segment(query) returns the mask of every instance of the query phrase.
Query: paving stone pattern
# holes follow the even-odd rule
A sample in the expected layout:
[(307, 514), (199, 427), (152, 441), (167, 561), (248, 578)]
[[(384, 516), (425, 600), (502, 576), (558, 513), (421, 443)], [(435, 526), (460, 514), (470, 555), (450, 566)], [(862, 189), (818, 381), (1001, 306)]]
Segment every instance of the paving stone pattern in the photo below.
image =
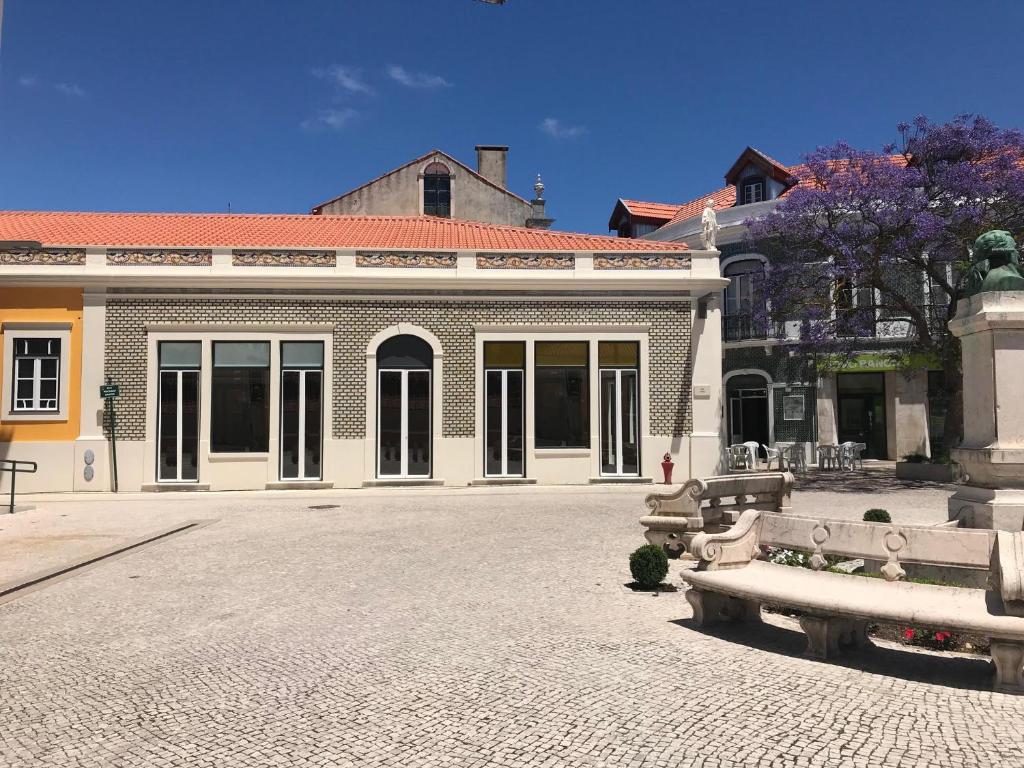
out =
[(122, 387), (118, 405), (118, 435), (127, 440), (145, 440), (146, 364), (146, 324), (158, 323), (263, 325), (334, 323), (333, 438), (365, 438), (366, 347), (379, 331), (403, 322), (428, 329), (440, 339), (443, 350), (443, 433), (445, 437), (474, 436), (475, 324), (528, 325), (540, 324), (565, 325), (568, 331), (579, 325), (633, 326), (650, 324), (650, 425), (653, 436), (681, 436), (691, 430), (690, 397), (690, 306), (681, 302), (598, 301), (519, 302), (511, 301), (339, 301), (304, 299), (214, 299), (110, 298), (106, 318), (105, 371)]
[(214, 525), (100, 566), (0, 607), (0, 764), (13, 768), (127, 766), (296, 766), (570, 766), (1018, 766), (1024, 764), (1024, 698), (988, 691), (987, 662), (882, 647), (835, 665), (801, 657), (802, 639), (791, 620), (773, 617), (761, 628), (727, 627), (710, 633), (697, 630), (682, 593), (654, 596), (626, 591), (628, 552), (639, 544), (639, 492), (602, 489), (523, 493), (516, 491), (335, 495), (339, 510), (310, 510), (325, 499), (201, 499), (202, 515), (220, 518)]

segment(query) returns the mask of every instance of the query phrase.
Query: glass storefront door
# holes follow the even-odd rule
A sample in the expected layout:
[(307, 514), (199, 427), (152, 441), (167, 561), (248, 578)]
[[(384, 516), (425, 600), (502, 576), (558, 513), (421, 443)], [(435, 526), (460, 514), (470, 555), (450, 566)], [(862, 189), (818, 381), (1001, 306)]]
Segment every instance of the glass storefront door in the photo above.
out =
[(838, 419), (838, 442), (856, 442), (865, 444), (864, 458), (877, 459), (887, 459), (887, 442), (885, 412), (884, 373), (857, 373), (853, 374), (838, 374), (837, 381)]
[(280, 476), (282, 480), (321, 480), (322, 474), (323, 342), (283, 342), (281, 346), (281, 422), (280, 437), (281, 443)]
[(429, 370), (380, 370), (378, 384), (378, 475), (382, 477), (429, 477), (431, 472), (431, 391)]
[(158, 454), (157, 481), (162, 482), (198, 482), (199, 440), (199, 385), (201, 346), (200, 342), (162, 342), (159, 347), (158, 422)]
[(598, 346), (599, 379), (601, 420), (600, 454), (602, 475), (617, 476), (638, 476), (640, 471), (639, 440), (639, 406), (638, 387), (639, 345), (635, 342), (600, 342)]
[(489, 477), (522, 477), (524, 473), (523, 435), (524, 431), (523, 382), (523, 371), (518, 369), (490, 369), (486, 371), (485, 414), (485, 474)]

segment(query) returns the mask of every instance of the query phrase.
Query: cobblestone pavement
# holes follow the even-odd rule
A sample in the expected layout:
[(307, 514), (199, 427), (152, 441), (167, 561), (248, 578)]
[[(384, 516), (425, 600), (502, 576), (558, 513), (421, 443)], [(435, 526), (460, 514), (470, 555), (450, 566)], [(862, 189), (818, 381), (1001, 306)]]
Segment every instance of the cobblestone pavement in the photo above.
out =
[[(578, 491), (396, 492), (305, 497), (208, 497), (195, 503), (198, 516), (219, 522), (112, 561), (0, 606), (0, 764), (7, 766), (550, 766), (1024, 766), (1024, 698), (991, 693), (984, 660), (951, 658), (882, 647), (835, 665), (801, 658), (802, 637), (790, 620), (772, 616), (764, 627), (698, 631), (682, 593), (654, 596), (627, 591), (627, 553), (642, 541), (638, 524), (642, 491), (601, 488)], [(847, 499), (851, 510), (881, 505)], [(338, 503), (337, 509), (309, 510), (316, 503)]]

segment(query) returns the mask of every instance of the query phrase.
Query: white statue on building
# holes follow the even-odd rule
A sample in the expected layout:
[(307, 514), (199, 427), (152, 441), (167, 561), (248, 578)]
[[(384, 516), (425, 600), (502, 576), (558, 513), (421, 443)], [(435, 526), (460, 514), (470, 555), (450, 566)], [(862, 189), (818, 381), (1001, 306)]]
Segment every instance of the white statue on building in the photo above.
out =
[(719, 227), (716, 213), (714, 209), (714, 200), (709, 198), (706, 203), (701, 219), (702, 225), (702, 240), (704, 249), (711, 250), (715, 250), (717, 234)]

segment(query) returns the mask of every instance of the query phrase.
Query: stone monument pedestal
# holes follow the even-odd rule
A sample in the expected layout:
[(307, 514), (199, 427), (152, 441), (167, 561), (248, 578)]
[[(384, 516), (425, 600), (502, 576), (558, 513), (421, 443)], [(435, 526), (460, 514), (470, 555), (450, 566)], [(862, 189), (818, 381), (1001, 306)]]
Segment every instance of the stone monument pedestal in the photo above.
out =
[(961, 520), (968, 527), (1018, 531), (1024, 530), (1024, 290), (981, 292), (960, 301), (956, 317), (949, 324), (951, 332), (961, 340), (962, 350), (964, 417), (964, 437), (960, 447), (952, 451), (952, 456), (962, 467), (966, 476), (948, 503), (949, 518)]

